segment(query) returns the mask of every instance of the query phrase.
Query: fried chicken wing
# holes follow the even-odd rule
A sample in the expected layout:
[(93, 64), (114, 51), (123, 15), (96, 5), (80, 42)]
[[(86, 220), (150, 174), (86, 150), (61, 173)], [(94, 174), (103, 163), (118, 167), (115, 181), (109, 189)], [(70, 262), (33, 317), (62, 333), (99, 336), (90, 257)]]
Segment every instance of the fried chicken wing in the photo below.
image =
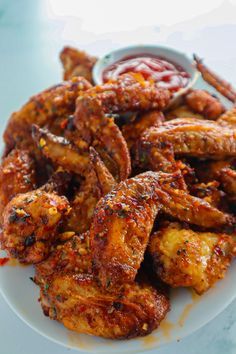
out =
[(42, 291), (40, 300), (45, 314), (49, 316), (53, 319), (63, 323), (65, 327), (77, 332), (114, 339), (126, 339), (146, 335), (158, 327), (161, 321), (165, 316), (168, 311), (170, 306), (167, 297), (156, 290), (150, 285), (134, 283), (133, 285), (126, 284), (120, 289), (109, 293), (101, 289), (93, 279), (91, 274), (73, 274), (56, 274)]
[(20, 193), (24, 193), (33, 190), (36, 186), (35, 166), (33, 160), (30, 156), (27, 150), (14, 149), (8, 156), (4, 158), (1, 164), (0, 169), (0, 218), (2, 218), (2, 214), (5, 207), (11, 199)]
[(150, 172), (146, 172), (118, 184), (112, 191), (99, 201), (95, 210), (93, 221), (90, 229), (91, 247), (94, 269), (103, 287), (108, 288), (120, 283), (133, 281), (143, 259), (146, 248), (156, 215), (161, 210), (172, 216), (184, 221), (206, 227), (217, 227), (233, 223), (231, 217), (214, 208), (204, 201), (190, 195), (185, 191), (177, 189), (178, 181), (178, 176), (169, 174)]
[(60, 59), (63, 65), (64, 71), (64, 80), (69, 80), (76, 76), (84, 77), (84, 78), (90, 82), (92, 82), (92, 71), (93, 67), (97, 60), (97, 58), (91, 56), (85, 52), (74, 48), (68, 47), (64, 47), (60, 54)]
[(214, 120), (218, 118), (225, 110), (224, 106), (222, 104), (219, 99), (205, 90), (201, 90), (197, 89), (199, 90), (191, 90), (185, 97), (185, 101), (189, 108), (193, 110), (194, 112), (202, 114), (207, 119)]
[(202, 59), (200, 59), (195, 53), (194, 58), (197, 68), (200, 72), (201, 73), (204, 80), (216, 89), (220, 93), (231, 101), (234, 102), (236, 101), (236, 92), (234, 88), (227, 82), (221, 78), (211, 70), (204, 65)]
[(21, 263), (36, 263), (47, 257), (50, 250), (50, 247), (56, 236), (58, 227), (70, 209), (67, 199), (54, 193), (47, 193), (39, 189), (23, 194), (19, 194), (10, 201), (4, 210), (3, 215), (3, 226), (0, 238), (2, 246), (13, 258), (17, 258)]
[(224, 234), (208, 232), (196, 232), (190, 229), (183, 228), (183, 226), (177, 223), (171, 223), (152, 235), (149, 246), (149, 251), (152, 256), (154, 263), (154, 267), (157, 274), (163, 281), (173, 287), (192, 287), (199, 294), (201, 294), (209, 289), (216, 282), (224, 277), (225, 273), (231, 262), (232, 258), (235, 253), (235, 243), (232, 237)]
[(41, 127), (49, 124), (60, 117), (66, 117), (74, 113), (75, 107), (75, 101), (81, 92), (91, 87), (91, 85), (84, 78), (78, 77), (79, 78), (74, 78), (70, 81), (62, 83), (40, 93), (29, 100), (19, 111), (12, 114), (9, 121), (6, 129), (4, 133), (4, 140), (6, 144), (6, 153), (15, 147), (30, 149), (30, 146), (34, 150), (35, 146), (32, 141), (31, 132), (31, 128), (32, 124), (36, 124)]
[(87, 169), (84, 180), (74, 198), (71, 202), (71, 211), (69, 215), (65, 224), (65, 230), (72, 230), (78, 233), (83, 233), (89, 229), (95, 208), (100, 198), (112, 190), (112, 189), (116, 184), (116, 182), (94, 149), (91, 146), (90, 151), (90, 165)]
[(155, 170), (161, 170), (167, 172), (173, 172), (173, 167), (175, 170), (174, 155), (188, 157), (190, 157), (218, 159), (218, 160), (236, 156), (236, 136), (234, 130), (221, 126), (215, 122), (203, 120), (182, 118), (183, 119), (177, 119), (163, 123), (161, 126), (148, 129), (143, 135), (137, 145), (136, 152), (136, 164), (142, 168), (146, 167)]

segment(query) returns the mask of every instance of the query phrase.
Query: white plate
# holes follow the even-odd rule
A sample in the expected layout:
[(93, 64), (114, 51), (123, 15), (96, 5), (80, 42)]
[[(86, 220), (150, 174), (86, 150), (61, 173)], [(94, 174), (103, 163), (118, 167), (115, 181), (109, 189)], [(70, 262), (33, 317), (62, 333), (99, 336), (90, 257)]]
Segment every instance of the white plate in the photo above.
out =
[[(181, 339), (195, 331), (211, 320), (227, 307), (236, 297), (236, 262), (234, 262), (228, 271), (225, 278), (217, 283), (213, 288), (199, 298), (187, 289), (178, 289), (172, 292), (171, 297), (171, 310), (159, 328), (147, 337), (121, 341), (108, 340), (76, 333), (68, 330), (57, 322), (49, 319), (43, 315), (40, 304), (37, 300), (39, 296), (39, 289), (30, 279), (34, 274), (33, 267), (6, 265), (0, 268), (0, 290), (5, 300), (16, 314), (28, 325), (43, 336), (61, 345), (84, 352), (109, 353), (136, 353), (153, 349), (165, 344)], [(196, 86), (201, 87), (213, 92), (215, 91), (199, 79)], [(228, 107), (229, 105), (225, 99), (221, 99)]]

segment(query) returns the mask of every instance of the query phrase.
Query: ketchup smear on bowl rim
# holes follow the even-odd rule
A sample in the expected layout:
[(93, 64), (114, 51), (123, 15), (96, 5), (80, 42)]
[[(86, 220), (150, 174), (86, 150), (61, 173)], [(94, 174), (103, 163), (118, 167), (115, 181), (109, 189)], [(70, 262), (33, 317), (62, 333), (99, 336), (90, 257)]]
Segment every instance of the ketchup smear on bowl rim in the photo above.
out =
[(103, 82), (107, 82), (112, 79), (115, 79), (122, 74), (130, 72), (139, 73), (143, 75), (144, 79), (154, 81), (158, 87), (169, 89), (171, 92), (175, 92), (182, 88), (187, 86), (190, 78), (188, 73), (179, 65), (172, 62), (162, 57), (149, 54), (137, 54), (139, 55), (125, 57), (114, 63), (106, 68), (103, 72), (102, 79), (103, 77)]

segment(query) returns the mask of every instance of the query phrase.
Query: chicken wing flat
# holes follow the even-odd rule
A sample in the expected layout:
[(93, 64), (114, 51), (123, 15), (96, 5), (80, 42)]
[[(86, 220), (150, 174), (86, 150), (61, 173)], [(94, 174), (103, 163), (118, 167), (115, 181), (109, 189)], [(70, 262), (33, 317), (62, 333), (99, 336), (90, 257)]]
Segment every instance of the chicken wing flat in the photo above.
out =
[(174, 155), (188, 157), (190, 157), (218, 159), (218, 160), (236, 156), (236, 135), (234, 130), (221, 126), (215, 122), (204, 120), (181, 118), (183, 119), (176, 119), (163, 123), (161, 126), (148, 129), (145, 132), (137, 145), (136, 158), (136, 164), (143, 168), (144, 167), (167, 172), (171, 172), (173, 168), (173, 163)]
[(101, 289), (93, 279), (91, 274), (69, 274), (56, 274), (41, 292), (40, 300), (45, 314), (49, 316), (53, 319), (63, 323), (65, 327), (78, 332), (113, 339), (126, 339), (146, 335), (152, 331), (157, 327), (168, 311), (170, 306), (167, 297), (156, 290), (150, 285), (135, 283), (131, 285), (127, 284), (117, 291), (109, 293)]
[(36, 183), (35, 168), (33, 159), (30, 157), (29, 153), (25, 150), (14, 149), (8, 156), (4, 158), (0, 167), (0, 219), (2, 216), (3, 210), (10, 200), (18, 194), (27, 192), (32, 190), (36, 187)]
[(60, 54), (60, 58), (63, 65), (64, 71), (64, 80), (69, 80), (76, 76), (84, 77), (84, 78), (90, 82), (92, 82), (92, 71), (93, 67), (97, 60), (97, 58), (91, 56), (85, 52), (71, 47), (64, 47)]
[(121, 283), (133, 281), (143, 259), (155, 218), (158, 212), (161, 210), (170, 215), (184, 221), (205, 227), (218, 227), (222, 225), (227, 225), (232, 223), (231, 217), (214, 208), (204, 201), (190, 195), (185, 191), (177, 189), (178, 181), (179, 176), (168, 174), (151, 172), (147, 172), (120, 183), (108, 194), (98, 202), (90, 230), (92, 258), (93, 258), (94, 270), (104, 288), (108, 288)]
[(208, 92), (204, 90), (191, 90), (185, 97), (185, 101), (186, 103), (189, 107), (191, 109), (195, 112), (201, 114), (207, 119), (214, 120), (218, 118), (223, 112), (224, 114), (225, 109), (224, 107), (218, 98)]
[(201, 73), (204, 80), (216, 89), (220, 93), (231, 101), (234, 102), (236, 101), (236, 92), (232, 86), (227, 82), (221, 78), (215, 73), (204, 65), (202, 60), (195, 54), (194, 59), (196, 63), (197, 68), (200, 72)]
[(0, 239), (2, 246), (13, 258), (17, 258), (21, 263), (36, 263), (47, 257), (50, 250), (50, 247), (56, 236), (58, 228), (61, 222), (70, 209), (67, 199), (54, 193), (49, 193), (39, 190), (36, 190), (23, 194), (19, 194), (10, 201), (4, 210), (3, 215), (3, 225)]
[(143, 113), (136, 118), (135, 121), (129, 122), (131, 123), (125, 124), (122, 128), (122, 133), (126, 141), (129, 148), (130, 150), (132, 147), (146, 129), (151, 127), (158, 126), (164, 122), (164, 116), (162, 112), (156, 111), (150, 111), (146, 113)]
[(149, 251), (152, 256), (154, 263), (154, 267), (157, 274), (163, 281), (173, 287), (192, 287), (200, 295), (214, 285), (214, 283), (223, 278), (227, 269), (228, 268), (235, 253), (235, 243), (232, 237), (224, 234), (208, 232), (196, 232), (190, 229), (183, 228), (183, 226), (177, 223), (171, 223), (152, 235), (149, 246)]
[(17, 112), (13, 113), (4, 132), (4, 140), (6, 144), (6, 153), (16, 146), (22, 148), (30, 149), (31, 146), (33, 151), (35, 147), (32, 141), (31, 132), (31, 128), (32, 124), (36, 124), (39, 126), (44, 126), (48, 124), (53, 120), (55, 120), (60, 117), (66, 117), (74, 113), (76, 99), (81, 92), (91, 87), (90, 83), (83, 78), (80, 77), (74, 78), (70, 81), (62, 83), (44, 91), (33, 97)]
[(85, 176), (85, 180), (82, 182), (78, 192), (75, 196), (71, 203), (71, 211), (66, 221), (64, 226), (65, 230), (72, 230), (78, 233), (83, 233), (89, 229), (94, 212), (96, 206), (100, 198), (106, 194), (111, 191), (116, 184), (116, 182), (94, 149), (91, 146), (90, 151), (90, 164), (87, 169)]

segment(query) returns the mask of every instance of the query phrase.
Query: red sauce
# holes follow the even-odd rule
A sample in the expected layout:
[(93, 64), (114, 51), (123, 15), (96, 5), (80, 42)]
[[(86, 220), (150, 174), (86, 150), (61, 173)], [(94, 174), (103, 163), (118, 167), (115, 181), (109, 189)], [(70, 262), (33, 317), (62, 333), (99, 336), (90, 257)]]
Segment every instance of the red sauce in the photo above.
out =
[(2, 266), (6, 264), (9, 260), (9, 258), (5, 257), (4, 258), (0, 258), (0, 266)]
[(189, 80), (189, 76), (187, 72), (180, 66), (161, 57), (148, 54), (140, 54), (137, 56), (133, 56), (125, 57), (119, 61), (109, 66), (104, 70), (103, 75), (103, 82), (107, 82), (111, 79), (115, 79), (122, 74), (130, 72), (141, 73), (146, 80), (151, 80), (155, 82), (159, 87), (166, 88), (173, 92), (175, 92), (184, 87), (188, 84)]

